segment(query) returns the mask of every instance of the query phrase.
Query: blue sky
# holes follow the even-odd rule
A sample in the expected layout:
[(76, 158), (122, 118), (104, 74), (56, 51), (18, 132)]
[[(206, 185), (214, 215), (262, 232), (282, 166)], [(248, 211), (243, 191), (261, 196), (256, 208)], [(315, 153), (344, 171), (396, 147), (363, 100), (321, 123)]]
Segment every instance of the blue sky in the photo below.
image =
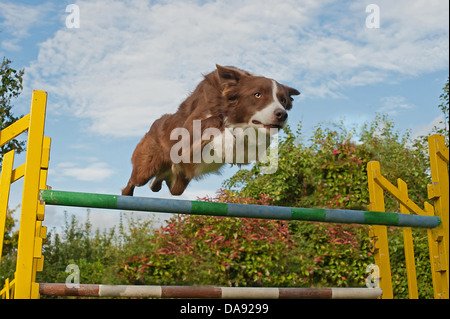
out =
[[(356, 125), (372, 120), (377, 112), (389, 114), (400, 131), (411, 130), (413, 137), (427, 132), (443, 118), (437, 107), (441, 90), (449, 74), (449, 2), (444, 0), (364, 1), (271, 1), (267, 0), (211, 1), (100, 1), (0, 1), (0, 56), (11, 59), (15, 68), (25, 68), (24, 89), (20, 98), (14, 102), (16, 114), (28, 114), (32, 89), (46, 90), (49, 94), (46, 128), (46, 135), (52, 138), (51, 158), (48, 182), (54, 189), (118, 194), (126, 184), (131, 170), (130, 158), (136, 144), (149, 128), (153, 121), (165, 113), (174, 112), (205, 74), (213, 70), (216, 64), (233, 65), (295, 87), (303, 93), (295, 101), (288, 121), (293, 127), (302, 120), (304, 136), (308, 136), (318, 123), (343, 120), (347, 125)], [(212, 195), (237, 169), (228, 167), (221, 175), (213, 175), (191, 183), (182, 198), (194, 199), (198, 196)], [(109, 227), (118, 223), (118, 213), (110, 211), (90, 212), (94, 226)], [(65, 7), (75, 3), (79, 8), (80, 28), (67, 28)], [(50, 227), (61, 226), (64, 208), (48, 207), (45, 224)], [(379, 7), (380, 28), (368, 28), (366, 6), (372, 3)], [(166, 188), (159, 193), (152, 193), (147, 186), (135, 190), (137, 196), (171, 197)], [(20, 204), (21, 183), (14, 186), (10, 201), (10, 208)], [(86, 210), (69, 208), (69, 212), (84, 216)], [(16, 161), (18, 166), (24, 160), (22, 155)]]

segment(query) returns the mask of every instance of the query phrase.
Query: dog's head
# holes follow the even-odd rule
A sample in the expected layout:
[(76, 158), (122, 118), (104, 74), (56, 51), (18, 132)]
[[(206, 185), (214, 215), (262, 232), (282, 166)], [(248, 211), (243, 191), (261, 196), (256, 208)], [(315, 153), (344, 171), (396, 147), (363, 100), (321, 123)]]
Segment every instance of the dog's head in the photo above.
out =
[(295, 89), (277, 82), (275, 80), (253, 75), (245, 71), (232, 67), (225, 67), (216, 65), (220, 82), (222, 86), (222, 94), (227, 101), (227, 108), (225, 111), (227, 125), (233, 127), (243, 127), (264, 128), (272, 132), (271, 128), (282, 129), (286, 123), (288, 115), (286, 111), (292, 108), (293, 95), (300, 95), (299, 91)]

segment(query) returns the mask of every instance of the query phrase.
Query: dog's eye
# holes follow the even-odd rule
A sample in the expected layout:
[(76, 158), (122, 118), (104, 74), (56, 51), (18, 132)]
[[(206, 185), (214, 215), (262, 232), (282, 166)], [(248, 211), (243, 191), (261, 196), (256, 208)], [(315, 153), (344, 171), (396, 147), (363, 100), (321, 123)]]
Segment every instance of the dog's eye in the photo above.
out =
[(284, 104), (286, 104), (286, 100), (285, 97), (282, 97), (281, 99), (281, 103)]
[(260, 97), (261, 99), (262, 94), (260, 92), (256, 92), (254, 95), (255, 97), (259, 99)]

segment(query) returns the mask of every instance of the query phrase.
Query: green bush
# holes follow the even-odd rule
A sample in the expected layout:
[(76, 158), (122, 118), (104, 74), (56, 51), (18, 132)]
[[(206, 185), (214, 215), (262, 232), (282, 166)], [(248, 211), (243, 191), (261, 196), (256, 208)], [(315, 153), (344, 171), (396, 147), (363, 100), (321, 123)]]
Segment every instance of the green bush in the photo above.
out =
[[(367, 163), (371, 161), (380, 161), (383, 174), (386, 178), (395, 183), (397, 178), (401, 178), (409, 185), (409, 198), (418, 203), (423, 203), (427, 198), (426, 186), (430, 181), (427, 171), (429, 162), (425, 154), (426, 146), (416, 142), (416, 148), (409, 147), (410, 139), (408, 132), (402, 136), (394, 130), (394, 123), (385, 116), (378, 115), (372, 123), (363, 125), (359, 131), (355, 129), (348, 131), (341, 123), (332, 128), (319, 125), (307, 143), (303, 142), (300, 125), (295, 134), (288, 126), (279, 143), (278, 170), (273, 174), (262, 174), (261, 169), (264, 164), (256, 164), (250, 169), (242, 169), (224, 183), (225, 187), (245, 197), (257, 198), (262, 192), (274, 199), (274, 204), (284, 206), (365, 209), (369, 202), (369, 196), (367, 184)], [(387, 211), (399, 211), (399, 203), (387, 196), (386, 205)]]
[[(392, 281), (395, 297), (405, 299), (409, 298), (404, 247), (402, 229), (396, 228), (392, 228), (389, 232), (389, 237), (390, 259), (392, 270)], [(427, 231), (422, 229), (414, 229), (413, 234), (414, 252), (419, 298), (433, 298), (433, 287), (432, 282), (430, 261), (429, 256)]]
[[(259, 286), (274, 283), (281, 285), (290, 285), (297, 280), (288, 275), (284, 268), (287, 262), (287, 252), (293, 243), (288, 231), (288, 223), (280, 221), (229, 218), (206, 216), (178, 216), (170, 219), (167, 225), (155, 231), (155, 236), (152, 240), (154, 246), (152, 250), (145, 253), (128, 257), (122, 265), (121, 275), (131, 282), (151, 284), (174, 284), (197, 285), (203, 284), (233, 286)], [(261, 203), (265, 200), (243, 200), (248, 203)], [(222, 195), (231, 198), (224, 192)]]
[[(129, 282), (145, 284), (166, 284), (244, 286), (295, 286), (299, 287), (320, 286), (365, 286), (365, 270), (368, 264), (373, 262), (367, 251), (369, 244), (366, 227), (356, 227), (340, 225), (330, 225), (318, 223), (229, 218), (206, 216), (179, 216), (172, 218), (166, 226), (157, 230), (152, 250), (144, 254), (129, 256), (122, 265), (120, 274)], [(261, 199), (242, 198), (223, 190), (214, 200), (224, 202), (263, 204), (272, 203), (271, 199), (263, 195)]]
[(92, 232), (92, 226), (89, 220), (89, 214), (85, 224), (80, 224), (73, 214), (69, 219), (67, 213), (65, 215), (65, 228), (61, 234), (55, 231), (49, 232), (43, 248), (44, 262), (45, 264), (43, 272), (37, 273), (37, 282), (60, 282), (64, 283), (67, 277), (70, 273), (66, 271), (66, 267), (71, 264), (77, 265), (80, 270), (80, 283), (94, 283), (115, 282), (115, 271), (119, 256), (120, 248), (118, 244), (115, 229), (106, 230), (102, 233), (98, 230)]

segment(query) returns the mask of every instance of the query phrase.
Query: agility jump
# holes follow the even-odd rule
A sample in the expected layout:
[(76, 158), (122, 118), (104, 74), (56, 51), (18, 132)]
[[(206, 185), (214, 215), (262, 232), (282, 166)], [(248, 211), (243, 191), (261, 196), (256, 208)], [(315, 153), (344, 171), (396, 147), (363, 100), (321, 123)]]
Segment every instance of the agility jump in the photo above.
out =
[[(49, 190), (46, 184), (50, 150), (50, 138), (43, 136), (44, 130), (47, 95), (45, 91), (33, 91), (30, 113), (0, 132), (0, 147), (28, 129), (27, 153), (24, 164), (14, 168), (14, 150), (4, 155), (0, 180), (0, 259), (3, 241), (10, 186), (14, 182), (24, 177), (19, 233), (18, 254), (15, 278), (6, 280), (5, 285), (0, 291), (0, 298), (13, 298), (20, 299), (37, 298), (41, 295), (179, 298), (353, 298), (393, 298), (393, 294), (387, 235), (387, 226), (404, 227), (405, 254), (410, 299), (418, 297), (411, 227), (427, 228), (434, 293), (434, 298), (449, 299), (448, 250), (449, 181), (448, 176), (449, 153), (442, 136), (434, 135), (429, 138), (430, 161), (432, 184), (428, 185), (428, 194), (434, 205), (424, 202), (424, 210), (409, 199), (406, 184), (399, 178), (397, 188), (381, 175), (381, 168), (379, 162), (370, 162), (367, 169), (370, 199), (369, 211), (321, 209), (234, 204), (148, 198)], [(375, 263), (380, 269), (379, 288), (284, 288), (270, 287), (264, 288), (164, 286), (134, 286), (80, 285), (75, 289), (64, 284), (36, 282), (36, 272), (43, 270), (42, 244), (48, 230), (42, 225), (46, 205), (55, 205), (158, 212), (221, 216), (239, 218), (255, 218), (363, 224), (371, 225), (370, 232)], [(386, 213), (384, 205), (384, 191), (393, 195), (400, 203), (401, 213)]]

